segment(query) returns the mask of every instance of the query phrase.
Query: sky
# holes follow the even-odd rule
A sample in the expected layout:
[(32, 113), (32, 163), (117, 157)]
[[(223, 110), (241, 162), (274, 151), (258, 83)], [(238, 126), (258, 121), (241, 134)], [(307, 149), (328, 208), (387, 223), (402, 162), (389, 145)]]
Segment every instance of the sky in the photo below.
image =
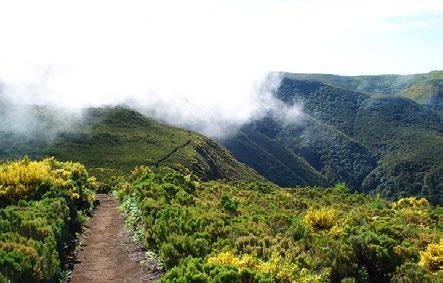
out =
[(0, 0), (0, 82), (3, 86), (3, 94), (15, 103), (55, 105), (60, 107), (76, 109), (106, 104), (131, 103), (149, 114), (174, 124), (201, 123), (241, 124), (276, 103), (269, 98), (272, 88), (278, 85), (278, 79), (266, 80), (268, 72), (277, 71), (312, 73), (330, 73), (347, 75), (395, 73), (399, 74), (420, 73), (443, 68), (443, 0), (437, 0), (241, 0), (187, 0), (137, 1), (87, 0), (67, 1), (63, 0), (15, 1)]

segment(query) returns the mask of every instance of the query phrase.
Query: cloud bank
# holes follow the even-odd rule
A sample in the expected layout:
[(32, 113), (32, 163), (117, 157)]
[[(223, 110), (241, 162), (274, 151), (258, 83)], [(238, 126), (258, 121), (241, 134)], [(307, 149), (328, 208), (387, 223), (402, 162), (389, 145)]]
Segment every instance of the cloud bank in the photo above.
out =
[[(296, 119), (301, 107), (284, 106), (272, 98), (272, 93), (279, 83), (279, 76), (269, 75), (271, 71), (326, 72), (343, 74), (428, 71), (443, 63), (441, 55), (442, 39), (433, 39), (432, 32), (442, 28), (443, 3), (436, 0), (353, 1), (349, 0), (328, 1), (324, 0), (300, 1), (275, 0), (239, 1), (196, 0), (184, 1), (82, 1), (18, 1), (0, 2), (0, 32), (2, 40), (0, 47), (0, 80), (3, 86), (1, 95), (15, 105), (46, 105), (61, 109), (66, 113), (77, 113), (86, 107), (95, 106), (125, 104), (137, 109), (148, 115), (175, 125), (188, 127), (212, 136), (223, 134), (270, 111), (286, 119)], [(406, 30), (409, 38), (416, 34), (429, 33), (429, 37), (416, 43), (403, 37)], [(433, 40), (432, 49), (428, 48), (429, 40)]]

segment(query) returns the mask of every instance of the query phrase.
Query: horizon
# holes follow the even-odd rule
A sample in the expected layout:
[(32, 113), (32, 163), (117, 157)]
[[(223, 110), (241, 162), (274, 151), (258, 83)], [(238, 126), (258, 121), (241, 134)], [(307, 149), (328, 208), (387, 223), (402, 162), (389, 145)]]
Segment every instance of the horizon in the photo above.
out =
[(296, 74), (317, 75), (333, 75), (347, 77), (351, 77), (372, 76), (391, 76), (389, 75), (398, 76), (404, 76), (419, 75), (423, 75), (435, 72), (442, 72), (443, 70), (443, 69), (434, 69), (436, 70), (431, 70), (426, 72), (412, 73), (383, 73), (363, 74), (348, 75), (346, 74), (334, 73), (310, 72), (309, 73), (303, 72), (280, 71), (273, 71), (276, 72), (285, 73)]

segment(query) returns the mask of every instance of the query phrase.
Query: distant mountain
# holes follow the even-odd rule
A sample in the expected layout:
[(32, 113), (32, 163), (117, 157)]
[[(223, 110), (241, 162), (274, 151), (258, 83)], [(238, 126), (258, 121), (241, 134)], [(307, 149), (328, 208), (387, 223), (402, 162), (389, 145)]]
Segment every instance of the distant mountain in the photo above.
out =
[[(48, 137), (49, 128), (54, 128), (51, 124), (38, 123), (48, 127), (37, 132), (22, 134), (0, 131), (0, 160), (19, 158), (26, 154), (33, 158), (38, 158), (44, 156), (54, 156), (61, 160), (67, 160), (80, 161), (88, 166), (93, 175), (104, 178), (117, 174), (128, 172), (138, 165), (148, 165), (153, 167), (168, 166), (177, 169), (186, 168), (204, 180), (220, 179), (231, 180), (264, 180), (254, 170), (239, 162), (223, 147), (215, 141), (194, 132), (169, 126), (149, 119), (134, 111), (123, 108), (91, 108), (86, 111), (80, 123), (73, 124), (69, 132), (61, 131), (52, 137)], [(32, 109), (40, 114), (42, 121), (47, 122), (53, 117), (49, 109)]]
[[(279, 99), (290, 105), (296, 102), (303, 104), (305, 117), (288, 124), (277, 121), (270, 116), (245, 126), (238, 135), (222, 142), (240, 160), (279, 185), (288, 186), (304, 184), (305, 171), (316, 178), (307, 178), (314, 184), (319, 184), (323, 179), (329, 183), (346, 182), (351, 189), (373, 193), (379, 193), (392, 198), (407, 195), (425, 196), (434, 203), (442, 203), (443, 181), (443, 145), (441, 116), (438, 112), (442, 91), (429, 93), (420, 88), (420, 92), (413, 92), (417, 85), (426, 84), (437, 84), (441, 83), (442, 72), (432, 72), (428, 74), (405, 76), (371, 76), (349, 77), (329, 75), (283, 74), (281, 85), (275, 95)], [(281, 161), (281, 152), (285, 152), (295, 160), (287, 164), (301, 164), (312, 170), (293, 170), (299, 174), (288, 174), (274, 160)], [(269, 150), (264, 153), (257, 150), (249, 154), (243, 149), (254, 148), (263, 141), (275, 148), (279, 147), (279, 154)]]
[(362, 76), (342, 76), (327, 74), (292, 74), (286, 73), (285, 77), (298, 80), (314, 81), (351, 90), (373, 94), (380, 94), (405, 97), (415, 101), (420, 104), (427, 106), (436, 111), (443, 111), (443, 71), (431, 71), (433, 72), (423, 74), (403, 75), (384, 75)]

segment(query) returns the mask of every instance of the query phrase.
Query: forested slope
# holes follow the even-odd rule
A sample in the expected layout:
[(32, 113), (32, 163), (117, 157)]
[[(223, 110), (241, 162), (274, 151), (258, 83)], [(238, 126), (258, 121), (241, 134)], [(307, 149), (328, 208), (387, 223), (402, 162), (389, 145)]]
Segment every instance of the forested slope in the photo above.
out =
[[(393, 95), (399, 91), (406, 91), (410, 85), (395, 76), (367, 77), (344, 77), (329, 75), (283, 74), (282, 83), (274, 95), (289, 106), (294, 103), (303, 104), (304, 115), (289, 123), (284, 123), (270, 115), (261, 120), (244, 126), (240, 134), (222, 142), (243, 162), (251, 166), (268, 178), (283, 186), (290, 185), (303, 184), (303, 180), (290, 175), (287, 179), (273, 176), (273, 172), (267, 172), (263, 163), (257, 161), (260, 155), (269, 162), (280, 155), (268, 151), (269, 159), (259, 152), (247, 156), (241, 148), (253, 148), (262, 141), (293, 154), (297, 160), (304, 160), (330, 183), (345, 182), (353, 189), (373, 193), (379, 193), (392, 198), (408, 195), (427, 196), (432, 203), (442, 203), (443, 179), (442, 169), (443, 151), (442, 126), (441, 115), (426, 103), (420, 104), (400, 95)], [(428, 79), (439, 80), (440, 72), (424, 75)], [(385, 91), (385, 93), (368, 93), (367, 91)]]

